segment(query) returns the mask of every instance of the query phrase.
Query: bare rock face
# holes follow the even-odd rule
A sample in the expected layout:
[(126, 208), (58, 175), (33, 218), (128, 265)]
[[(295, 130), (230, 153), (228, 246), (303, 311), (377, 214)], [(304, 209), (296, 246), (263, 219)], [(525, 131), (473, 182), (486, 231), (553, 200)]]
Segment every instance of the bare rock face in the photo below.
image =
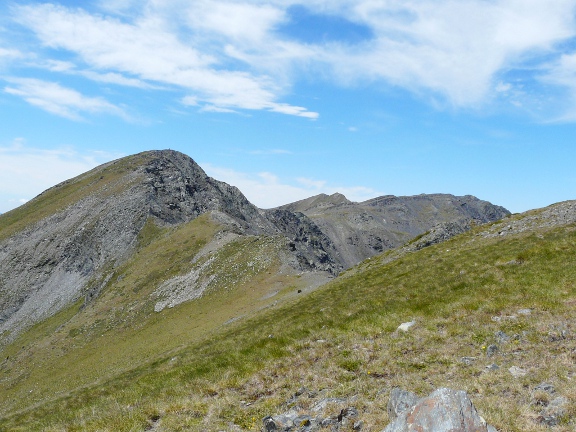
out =
[[(440, 387), (427, 397), (414, 401), (413, 394), (401, 391), (393, 392), (389, 403), (389, 410), (398, 415), (393, 422), (386, 427), (383, 432), (421, 432), (425, 431), (444, 432), (490, 432), (495, 429), (489, 425), (480, 417), (471, 401), (465, 392)], [(406, 408), (407, 403), (415, 403), (412, 407)]]
[(265, 212), (265, 214), (268, 220), (274, 224), (284, 235), (290, 239), (289, 248), (298, 260), (298, 264), (301, 270), (315, 270), (326, 271), (336, 276), (343, 269), (343, 265), (340, 261), (337, 249), (330, 239), (319, 228), (313, 221), (302, 213), (279, 209)]
[[(190, 157), (175, 151), (165, 150), (147, 152), (108, 163), (85, 174), (56, 186), (33, 200), (29, 205), (44, 204), (47, 193), (66, 195), (71, 188), (82, 187), (79, 199), (0, 242), (0, 334), (9, 331), (9, 336), (4, 341), (10, 340), (22, 329), (56, 313), (71, 302), (85, 295), (95, 296), (106, 283), (114, 268), (131, 256), (137, 245), (139, 234), (149, 217), (160, 226), (175, 225), (189, 221), (206, 212), (217, 212), (225, 214), (231, 229), (241, 234), (278, 234), (278, 229), (261, 214), (260, 210), (249, 202), (237, 188), (210, 178)], [(85, 292), (89, 282), (92, 286), (89, 293)]]
[(435, 194), (399, 197), (387, 195), (359, 203), (350, 202), (341, 194), (326, 195), (323, 194), (280, 207), (293, 212), (300, 212), (309, 217), (332, 242), (337, 250), (339, 262), (347, 269), (365, 259), (381, 252), (401, 246), (411, 239), (436, 227), (435, 231), (422, 241), (422, 247), (437, 243), (469, 229), (471, 222), (480, 223), (492, 222), (511, 214), (505, 209), (469, 195), (460, 197), (447, 194)]

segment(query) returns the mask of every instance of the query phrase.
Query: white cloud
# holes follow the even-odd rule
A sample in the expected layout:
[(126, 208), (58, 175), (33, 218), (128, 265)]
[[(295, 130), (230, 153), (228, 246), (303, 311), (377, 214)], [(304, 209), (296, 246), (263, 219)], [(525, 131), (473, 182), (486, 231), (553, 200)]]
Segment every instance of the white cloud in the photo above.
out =
[[(265, 110), (312, 119), (318, 118), (318, 113), (281, 101), (303, 73), (317, 80), (330, 79), (339, 84), (349, 86), (376, 83), (403, 87), (432, 101), (442, 100), (455, 107), (478, 107), (493, 99), (513, 98), (504, 91), (507, 73), (530, 65), (540, 69), (549, 67), (550, 58), (558, 57), (557, 44), (576, 36), (575, 10), (576, 0), (490, 0), (310, 0), (304, 5), (318, 15), (337, 17), (365, 27), (372, 36), (361, 42), (326, 42), (306, 43), (277, 30), (289, 19), (288, 7), (303, 4), (295, 0), (144, 0), (111, 0), (99, 2), (103, 15), (47, 4), (32, 4), (15, 8), (19, 22), (34, 32), (44, 47), (65, 51), (76, 55), (74, 68), (58, 65), (66, 74), (75, 69), (91, 80), (143, 88), (149, 85), (172, 88), (182, 92), (180, 99), (184, 104), (208, 111)], [(571, 87), (570, 83), (558, 81), (558, 85)]]
[(21, 52), (17, 50), (4, 48), (0, 47), (0, 60), (4, 59), (8, 59), (21, 57), (23, 56)]
[(548, 72), (541, 77), (541, 80), (546, 83), (565, 88), (570, 98), (564, 112), (553, 120), (564, 122), (572, 122), (576, 121), (576, 53), (562, 55), (550, 68)]
[(218, 180), (223, 181), (239, 188), (249, 201), (261, 208), (272, 208), (310, 197), (321, 193), (332, 194), (338, 192), (344, 194), (350, 201), (363, 201), (383, 194), (367, 187), (357, 186), (344, 186), (330, 185), (327, 181), (302, 178), (295, 179), (293, 183), (285, 179), (281, 179), (275, 174), (268, 172), (263, 172), (255, 174), (242, 172), (209, 164), (201, 164), (206, 173)]
[(12, 85), (4, 88), (4, 91), (9, 94), (21, 97), (28, 103), (53, 114), (73, 120), (83, 120), (81, 113), (104, 113), (119, 116), (127, 119), (128, 117), (123, 110), (100, 97), (87, 97), (74, 90), (62, 86), (56, 83), (48, 82), (36, 79), (24, 78), (10, 78), (6, 80)]
[(325, 53), (325, 60), (334, 67), (337, 77), (344, 82), (356, 82), (363, 79), (382, 80), (416, 91), (430, 90), (444, 97), (455, 106), (468, 106), (480, 104), (490, 96), (493, 80), (506, 69), (515, 67), (525, 58), (551, 49), (553, 44), (575, 35), (574, 15), (574, 0), (560, 0), (552, 5), (536, 0), (505, 0), (488, 2), (479, 0), (423, 1), (390, 0), (385, 1), (360, 1), (350, 10), (357, 20), (370, 26), (375, 35), (375, 39), (360, 46), (341, 46)]
[[(75, 53), (89, 67), (104, 73), (93, 77), (102, 79), (102, 77), (114, 78), (116, 83), (121, 83), (120, 74), (127, 74), (142, 80), (193, 91), (194, 97), (212, 106), (228, 109), (268, 110), (315, 119), (318, 115), (303, 108), (276, 102), (277, 97), (283, 92), (283, 87), (269, 76), (255, 74), (248, 71), (228, 69), (220, 64), (226, 59), (218, 58), (218, 50), (211, 50), (214, 43), (201, 38), (197, 33), (201, 28), (188, 29), (182, 34), (176, 32), (178, 16), (162, 16), (163, 8), (157, 8), (151, 0), (148, 5), (148, 12), (129, 23), (114, 18), (92, 15), (85, 11), (68, 9), (48, 4), (20, 7), (18, 17), (20, 22), (33, 30), (44, 45), (51, 48), (62, 49)], [(226, 9), (219, 8), (219, 3), (215, 2), (210, 11), (214, 14), (215, 26)], [(196, 35), (204, 43), (200, 49), (193, 46)], [(230, 36), (230, 29), (233, 25), (229, 23), (229, 30), (221, 36)]]
[(18, 138), (8, 145), (0, 146), (0, 212), (5, 212), (25, 202), (52, 186), (89, 170), (100, 164), (120, 156), (99, 152), (79, 152), (71, 148), (40, 149), (27, 146), (23, 138)]

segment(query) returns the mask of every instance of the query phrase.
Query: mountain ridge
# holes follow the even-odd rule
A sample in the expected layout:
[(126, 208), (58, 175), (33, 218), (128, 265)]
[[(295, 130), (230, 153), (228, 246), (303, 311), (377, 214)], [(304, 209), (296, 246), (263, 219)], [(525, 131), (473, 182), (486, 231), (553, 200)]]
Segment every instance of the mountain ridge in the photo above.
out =
[(361, 203), (352, 203), (343, 194), (320, 195), (274, 209), (262, 210), (251, 204), (237, 188), (209, 177), (190, 157), (170, 149), (141, 153), (104, 164), (86, 173), (52, 187), (21, 207), (0, 217), (0, 333), (8, 331), (10, 341), (22, 330), (52, 315), (83, 296), (91, 300), (107, 286), (116, 268), (133, 256), (138, 247), (140, 234), (148, 222), (161, 227), (173, 227), (190, 222), (203, 214), (210, 213), (213, 221), (233, 233), (241, 235), (282, 236), (287, 239), (287, 257), (281, 258), (296, 272), (320, 272), (332, 277), (368, 257), (397, 246), (443, 222), (458, 219), (464, 224), (473, 220), (479, 223), (496, 220), (510, 213), (504, 209), (470, 196), (462, 197), (440, 194), (405, 197), (384, 196)]

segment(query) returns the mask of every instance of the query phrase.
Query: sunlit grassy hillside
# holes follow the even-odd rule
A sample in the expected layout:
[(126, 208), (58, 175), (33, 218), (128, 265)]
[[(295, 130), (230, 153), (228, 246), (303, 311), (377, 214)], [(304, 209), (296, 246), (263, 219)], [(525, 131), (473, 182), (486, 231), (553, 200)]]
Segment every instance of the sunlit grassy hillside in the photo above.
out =
[[(5, 414), (0, 423), (0, 430), (159, 430), (260, 430), (263, 416), (285, 412), (297, 390), (304, 386), (311, 394), (297, 403), (305, 411), (321, 397), (345, 397), (357, 408), (367, 431), (380, 431), (387, 423), (386, 405), (389, 390), (396, 385), (425, 395), (441, 385), (468, 391), (482, 416), (501, 431), (534, 431), (547, 429), (536, 422), (541, 408), (533, 403), (533, 387), (550, 381), (569, 402), (564, 418), (554, 430), (574, 431), (576, 362), (575, 316), (576, 296), (576, 226), (571, 225), (497, 235), (509, 221), (490, 227), (481, 227), (447, 242), (412, 253), (389, 252), (365, 262), (308, 295), (296, 295), (286, 303), (271, 306), (256, 314), (217, 328), (198, 328), (189, 324), (197, 314), (205, 314), (207, 322), (222, 302), (239, 303), (247, 291), (219, 291), (220, 295), (185, 303), (138, 325), (124, 328), (110, 317), (122, 317), (116, 309), (101, 310), (102, 330), (92, 334), (85, 326), (68, 324), (58, 342), (43, 338), (75, 315), (73, 309), (36, 329), (23, 344), (13, 345), (11, 354), (30, 366), (17, 380), (17, 365), (5, 359), (0, 370), (0, 398)], [(90, 369), (110, 356), (131, 356), (135, 367), (117, 375), (91, 376)], [(70, 369), (70, 377), (90, 376), (82, 389), (70, 385), (53, 399), (46, 396), (58, 380), (51, 375), (64, 377)], [(129, 295), (138, 282), (126, 282), (104, 295)], [(147, 358), (146, 344), (158, 344), (167, 343), (166, 352)], [(44, 365), (40, 360), (58, 348), (63, 351), (61, 365), (53, 355)], [(251, 286), (270, 287), (265, 270), (254, 277), (260, 282)], [(407, 332), (397, 332), (398, 324), (415, 319), (416, 325)], [(514, 378), (508, 369), (513, 366), (526, 370), (526, 376)], [(485, 348), (494, 343), (500, 348), (494, 356), (487, 357)], [(509, 342), (499, 342), (495, 334), (500, 330), (510, 336)], [(500, 368), (491, 372), (485, 367), (494, 363)], [(51, 373), (36, 371), (48, 366)], [(293, 282), (275, 281), (285, 287)], [(462, 358), (473, 358), (467, 365)]]

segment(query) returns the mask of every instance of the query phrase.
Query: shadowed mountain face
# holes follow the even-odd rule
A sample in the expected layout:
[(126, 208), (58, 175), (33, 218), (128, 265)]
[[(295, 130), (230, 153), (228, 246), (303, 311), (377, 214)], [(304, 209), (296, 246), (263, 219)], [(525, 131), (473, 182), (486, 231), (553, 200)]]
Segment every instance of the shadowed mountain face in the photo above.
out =
[[(471, 196), (459, 197), (438, 194), (409, 197), (386, 196), (360, 203), (352, 203), (340, 194), (316, 196), (272, 210), (260, 210), (250, 203), (237, 188), (211, 178), (188, 156), (173, 150), (146, 152), (111, 162), (50, 189), (23, 206), (0, 217), (0, 334), (4, 334), (4, 342), (12, 340), (20, 331), (54, 314), (83, 297), (88, 301), (95, 298), (118, 278), (117, 269), (129, 260), (136, 260), (147, 227), (169, 228), (186, 224), (202, 215), (208, 215), (212, 224), (218, 227), (218, 239), (206, 238), (214, 252), (234, 239), (252, 236), (278, 238), (276, 249), (282, 274), (308, 272), (333, 277), (342, 270), (380, 252), (400, 245), (442, 223), (458, 221), (459, 226), (468, 226), (471, 220), (481, 223), (496, 220), (510, 214), (506, 210)], [(180, 278), (176, 284), (163, 279), (161, 292), (170, 298), (169, 288), (178, 289), (178, 298), (191, 299), (203, 294), (193, 284), (201, 282), (206, 289), (220, 276), (207, 272), (216, 265), (211, 258), (188, 275), (169, 275)], [(250, 262), (253, 269), (259, 261), (255, 259)], [(179, 260), (175, 251), (172, 259)]]
[(291, 212), (300, 212), (308, 217), (331, 241), (338, 253), (338, 260), (346, 268), (354, 265), (368, 257), (389, 249), (395, 248), (441, 224), (457, 222), (459, 226), (469, 226), (472, 221), (477, 224), (498, 220), (510, 214), (506, 209), (469, 195), (461, 197), (445, 194), (436, 194), (401, 197), (391, 196), (383, 196), (359, 203), (353, 203), (340, 194), (326, 195), (323, 194), (280, 207)]

